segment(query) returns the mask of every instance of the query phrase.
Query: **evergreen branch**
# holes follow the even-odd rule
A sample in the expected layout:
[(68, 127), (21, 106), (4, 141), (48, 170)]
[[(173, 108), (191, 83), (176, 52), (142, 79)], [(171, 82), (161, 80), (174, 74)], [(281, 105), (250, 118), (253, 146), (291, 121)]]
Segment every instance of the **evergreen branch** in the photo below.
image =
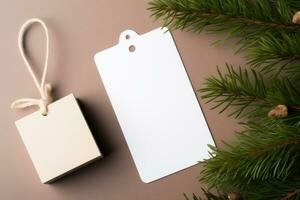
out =
[(225, 143), (224, 149), (222, 150), (211, 147), (212, 151), (211, 158), (203, 162), (204, 168), (201, 174), (200, 180), (205, 182), (211, 187), (217, 186), (224, 189), (236, 189), (246, 190), (252, 185), (256, 185), (260, 182), (274, 179), (281, 180), (285, 180), (297, 172), (299, 164), (300, 152), (300, 128), (279, 123), (272, 125), (274, 126), (258, 124), (249, 121), (245, 130), (237, 134), (235, 143), (231, 145)]
[[(227, 109), (228, 107), (233, 105), (236, 106), (236, 110), (230, 114), (239, 117), (242, 112), (248, 107), (261, 104), (266, 105), (270, 104), (265, 100), (267, 93), (266, 86), (262, 77), (253, 70), (252, 71), (253, 77), (250, 78), (247, 70), (242, 70), (240, 67), (237, 73), (230, 64), (226, 64), (227, 70), (227, 74), (223, 75), (218, 68), (218, 78), (214, 77), (210, 77), (206, 80), (204, 88), (198, 90), (203, 93), (202, 99), (208, 99), (207, 103), (208, 102), (214, 101), (218, 104), (211, 109), (223, 106), (220, 112), (221, 113)], [(254, 82), (250, 79), (254, 77), (255, 81)], [(249, 115), (252, 112), (248, 112)]]
[(154, 17), (157, 19), (162, 18), (165, 26), (167, 26), (171, 29), (181, 29), (183, 30), (201, 32), (206, 26), (210, 32), (220, 32), (227, 31), (232, 36), (243, 36), (250, 37), (257, 36), (256, 39), (267, 31), (272, 32), (282, 30), (293, 32), (298, 32), (299, 26), (292, 23), (292, 17), (295, 12), (289, 9), (289, 4), (282, 0), (278, 0), (275, 7), (271, 5), (269, 0), (252, 1), (226, 0), (154, 0), (149, 3), (149, 9)]
[[(192, 196), (192, 200), (228, 200), (228, 199), (227, 195), (223, 194), (216, 195), (209, 191), (204, 189), (205, 188), (201, 188), (202, 191), (205, 197), (206, 198), (202, 198), (193, 193)], [(185, 200), (190, 200), (190, 199), (185, 193), (184, 196)]]
[(285, 32), (281, 32), (277, 37), (272, 34), (268, 33), (261, 37), (257, 44), (260, 48), (253, 47), (249, 49), (249, 53), (246, 57), (248, 64), (255, 67), (260, 67), (262, 72), (270, 73), (271, 71), (273, 76), (277, 77), (280, 73), (285, 72), (290, 78), (294, 77), (298, 77), (300, 73), (298, 69), (299, 69), (300, 65), (300, 35), (295, 34), (291, 34), (287, 35)]
[(289, 194), (280, 200), (289, 200), (294, 197), (297, 198), (295, 197), (300, 197), (300, 188), (298, 189), (297, 189), (290, 193), (287, 193)]
[[(300, 10), (300, 4), (299, 0), (287, 0), (282, 3), (285, 3), (287, 4), (287, 8), (288, 8), (290, 9), (288, 10), (283, 10), (282, 12), (290, 13), (288, 12), (290, 12), (289, 10), (291, 10), (294, 14), (295, 12)], [(281, 3), (283, 2), (278, 2)]]
[[(227, 73), (223, 74), (218, 68), (218, 77), (209, 77), (204, 84), (204, 88), (198, 90), (203, 93), (202, 98), (204, 99), (208, 99), (207, 103), (213, 101), (217, 104), (211, 109), (221, 107), (220, 114), (230, 106), (234, 106), (234, 111), (228, 115), (237, 117), (250, 116), (257, 116), (260, 112), (265, 116), (268, 111), (273, 107), (279, 104), (283, 104), (296, 111), (299, 112), (300, 107), (299, 106), (300, 93), (298, 89), (294, 87), (292, 83), (287, 79), (280, 80), (276, 79), (271, 80), (267, 85), (264, 80), (262, 74), (251, 70), (251, 74), (246, 70), (241, 70), (243, 69), (235, 70), (232, 65), (226, 64), (227, 69)], [(246, 110), (247, 108), (247, 112), (243, 112)]]
[(290, 180), (284, 181), (275, 180), (259, 183), (256, 185), (252, 187), (250, 191), (246, 191), (245, 194), (247, 195), (248, 199), (263, 200), (267, 199), (282, 200), (290, 200), (295, 199), (295, 200), (300, 198), (300, 178), (298, 177), (296, 178), (291, 178)]
[(265, 72), (272, 72), (272, 75), (277, 76), (282, 72), (287, 72), (295, 77), (299, 77), (297, 70), (300, 64), (299, 39), (299, 25), (292, 24), (292, 18), (294, 13), (299, 10), (299, 2), (292, 0), (278, 0), (274, 1), (266, 0), (255, 1), (239, 0), (153, 0), (150, 4), (149, 10), (152, 11), (152, 15), (157, 19), (162, 18), (164, 22), (164, 26), (168, 26), (171, 29), (179, 29), (189, 31), (201, 32), (205, 27), (208, 33), (228, 32), (228, 35), (222, 40), (215, 41), (215, 45), (227, 39), (236, 36), (240, 38), (237, 43), (239, 51), (247, 48), (250, 53), (247, 60), (249, 64), (256, 66), (263, 65), (262, 70)]

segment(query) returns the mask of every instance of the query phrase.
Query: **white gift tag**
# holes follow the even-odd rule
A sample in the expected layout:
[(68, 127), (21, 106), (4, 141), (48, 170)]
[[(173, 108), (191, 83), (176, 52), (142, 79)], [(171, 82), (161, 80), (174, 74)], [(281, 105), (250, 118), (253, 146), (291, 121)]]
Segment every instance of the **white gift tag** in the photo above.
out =
[(196, 164), (209, 156), (207, 144), (215, 145), (190, 82), (171, 35), (166, 28), (163, 29), (159, 28), (140, 36), (131, 30), (124, 31), (120, 36), (119, 40), (119, 44), (96, 54), (95, 61), (107, 92), (132, 155), (139, 173), (142, 180), (147, 183), (163, 177)]
[[(48, 64), (49, 42), (48, 30), (46, 24), (40, 19), (34, 18), (26, 21), (21, 28), (18, 41), (19, 49), (26, 66), (41, 96), (41, 99), (23, 98), (13, 102), (11, 107), (14, 109), (22, 109), (31, 106), (38, 106), (40, 110), (25, 117), (15, 122), (19, 132), (36, 169), (40, 178), (43, 183), (49, 183), (66, 174), (102, 156), (97, 146), (73, 94), (67, 96), (52, 103), (53, 99), (51, 95), (51, 85), (45, 82)], [(41, 81), (38, 80), (27, 57), (24, 52), (23, 41), (24, 34), (31, 25), (36, 23), (40, 24), (44, 29), (46, 36), (46, 56), (43, 73)]]

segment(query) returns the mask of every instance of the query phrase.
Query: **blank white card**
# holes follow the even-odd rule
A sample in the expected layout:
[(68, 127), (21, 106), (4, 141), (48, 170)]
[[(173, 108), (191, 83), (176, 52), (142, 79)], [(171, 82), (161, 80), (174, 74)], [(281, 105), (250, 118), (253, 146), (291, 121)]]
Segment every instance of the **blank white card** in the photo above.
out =
[(143, 182), (148, 183), (196, 164), (200, 161), (209, 157), (207, 144), (214, 145), (214, 142), (181, 59), (171, 35), (169, 31), (165, 28), (159, 28), (150, 32), (140, 35), (131, 30), (126, 30), (120, 35), (119, 44), (96, 54), (95, 59), (96, 64), (106, 90), (126, 140), (140, 176)]

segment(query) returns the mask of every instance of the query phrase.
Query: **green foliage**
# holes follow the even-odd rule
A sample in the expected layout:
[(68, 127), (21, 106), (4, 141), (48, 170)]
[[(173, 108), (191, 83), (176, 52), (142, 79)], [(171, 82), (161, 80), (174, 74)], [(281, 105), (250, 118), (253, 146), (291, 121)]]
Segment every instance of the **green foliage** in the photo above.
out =
[(253, 35), (258, 34), (263, 31), (263, 32), (284, 29), (293, 32), (297, 31), (297, 27), (291, 23), (291, 19), (297, 8), (290, 9), (290, 4), (286, 4), (284, 0), (280, 0), (273, 3), (267, 0), (253, 1), (223, 0), (153, 0), (150, 4), (149, 9), (157, 19), (162, 17), (165, 23), (164, 25), (168, 26), (172, 29), (183, 29), (197, 31), (197, 32), (202, 31), (204, 27), (208, 27), (209, 32), (215, 32), (226, 31), (235, 36), (249, 33)]
[[(297, 88), (296, 89), (288, 78), (282, 79), (273, 79), (266, 83), (261, 73), (257, 73), (255, 70), (250, 70), (250, 74), (246, 69), (235, 70), (232, 65), (226, 64), (227, 69), (227, 73), (221, 73), (218, 68), (218, 77), (210, 76), (212, 77), (207, 78), (203, 89), (198, 90), (203, 94), (202, 99), (208, 99), (207, 103), (213, 101), (217, 103), (212, 109), (219, 107), (222, 107), (220, 113), (227, 109), (230, 106), (234, 106), (235, 110), (228, 116), (233, 116), (237, 117), (246, 115), (251, 117), (256, 116), (261, 113), (261, 114), (266, 115), (271, 108), (279, 104), (283, 104), (288, 106), (292, 109), (298, 110), (297, 104), (298, 104), (300, 97), (300, 92)], [(244, 115), (240, 115), (245, 111)]]
[(292, 200), (299, 200), (300, 198), (300, 179), (299, 177), (297, 178), (293, 178), (284, 182), (276, 180), (259, 183), (254, 187), (256, 189), (253, 189), (246, 193), (248, 198), (249, 199), (264, 200), (268, 199), (272, 200), (273, 199)]
[[(224, 193), (223, 195), (217, 194), (219, 195), (214, 194), (211, 192), (202, 188), (201, 189), (204, 195), (206, 200), (228, 200), (228, 198)], [(184, 193), (185, 200), (205, 200), (199, 196), (198, 196), (195, 194), (192, 195), (192, 198), (190, 198), (185, 194)]]
[(205, 182), (212, 187), (217, 185), (225, 189), (230, 190), (237, 188), (243, 191), (248, 189), (248, 187), (258, 182), (276, 179), (281, 180), (285, 180), (296, 173), (299, 165), (300, 153), (300, 128), (282, 123), (276, 123), (258, 124), (254, 122), (249, 122), (245, 124), (245, 130), (236, 134), (236, 141), (232, 144), (227, 144), (227, 142), (222, 150), (212, 147), (211, 159), (205, 160), (203, 163), (204, 169), (201, 173), (201, 178), (200, 180)]
[(253, 107), (251, 111), (246, 112), (245, 114), (249, 114), (255, 111), (255, 106), (260, 105), (265, 105), (270, 106), (269, 102), (265, 100), (267, 96), (267, 91), (265, 83), (262, 77), (253, 70), (251, 72), (254, 79), (252, 81), (247, 70), (243, 70), (239, 67), (239, 71), (235, 71), (232, 66), (227, 64), (227, 74), (222, 74), (218, 68), (218, 77), (211, 77), (207, 78), (204, 88), (200, 90), (203, 94), (202, 98), (208, 99), (207, 103), (213, 101), (217, 103), (212, 109), (223, 106), (220, 113), (227, 109), (230, 106), (234, 105), (236, 108), (236, 110), (230, 114), (239, 117), (243, 111), (251, 106)]
[[(246, 116), (247, 123), (243, 123), (243, 130), (237, 133), (233, 143), (225, 143), (223, 148), (211, 147), (211, 157), (202, 163), (204, 168), (201, 173), (200, 180), (205, 183), (211, 188), (216, 188), (222, 192), (220, 196), (204, 190), (204, 199), (212, 200), (227, 199), (226, 194), (233, 191), (239, 191), (245, 199), (255, 200), (266, 199), (280, 199), (284, 200), (293, 199), (300, 199), (300, 71), (300, 26), (292, 23), (293, 15), (300, 10), (300, 1), (296, 0), (152, 0), (149, 4), (149, 9), (156, 19), (162, 19), (165, 26), (172, 30), (177, 29), (199, 33), (204, 30), (209, 33), (227, 33), (226, 37), (213, 43), (220, 44), (231, 37), (238, 37), (236, 53), (243, 50), (246, 54), (245, 59), (250, 69), (234, 68), (231, 64), (226, 64), (227, 72), (218, 69), (218, 75), (207, 78), (204, 86), (200, 91), (207, 102), (214, 102), (212, 109), (219, 108), (221, 113), (231, 107), (230, 116), (241, 117)], [(287, 106), (288, 110), (288, 117), (281, 119), (272, 119), (267, 116), (269, 111), (279, 104)], [(201, 200), (199, 196), (193, 195), (192, 200)], [(185, 194), (185, 199), (189, 199)]]
[(212, 33), (227, 32), (227, 36), (222, 40), (216, 41), (215, 44), (218, 44), (227, 39), (236, 36), (240, 38), (237, 43), (238, 46), (237, 51), (245, 49), (250, 53), (246, 58), (249, 64), (257, 67), (262, 66), (262, 71), (270, 73), (272, 76), (276, 76), (283, 71), (284, 71), (297, 78), (299, 74), (294, 74), (299, 72), (297, 69), (299, 65), (300, 53), (298, 35), (299, 26), (292, 23), (292, 16), (300, 7), (299, 2), (282, 0), (273, 1), (269, 0), (251, 1), (241, 0), (155, 0), (150, 3), (149, 9), (156, 18), (162, 18), (165, 26), (167, 26), (171, 29), (178, 29), (197, 32), (201, 32), (205, 28), (208, 33)]
[(275, 36), (274, 34), (267, 33), (258, 40), (257, 45), (259, 48), (255, 47), (249, 48), (249, 53), (246, 58), (248, 62), (248, 64), (254, 67), (260, 67), (261, 71), (267, 73), (272, 73), (272, 75), (276, 77), (283, 72), (291, 78), (295, 78), (299, 79), (299, 73), (300, 61), (299, 63), (300, 57), (300, 42), (299, 38), (300, 35), (296, 34), (291, 34), (287, 35), (287, 34), (283, 32), (279, 32), (279, 36)]

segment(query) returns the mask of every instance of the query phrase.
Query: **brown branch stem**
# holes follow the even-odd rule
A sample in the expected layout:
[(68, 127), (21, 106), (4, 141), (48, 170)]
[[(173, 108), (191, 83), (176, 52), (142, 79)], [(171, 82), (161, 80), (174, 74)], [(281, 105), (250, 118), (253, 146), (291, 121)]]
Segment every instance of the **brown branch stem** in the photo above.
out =
[(287, 194), (288, 195), (281, 199), (282, 200), (288, 200), (295, 195), (299, 193), (300, 193), (300, 188), (297, 189), (292, 192)]
[(174, 13), (173, 17), (179, 17), (183, 15), (188, 15), (195, 14), (199, 17), (207, 17), (218, 18), (216, 17), (223, 18), (229, 18), (234, 19), (242, 23), (249, 25), (253, 25), (261, 27), (268, 27), (277, 29), (281, 29), (292, 30), (300, 28), (297, 24), (293, 24), (291, 18), (291, 23), (287, 24), (281, 24), (271, 21), (265, 21), (249, 18), (239, 15), (237, 15), (223, 14), (211, 11), (206, 10), (200, 11), (188, 9), (184, 10), (177, 10), (168, 5), (165, 5), (163, 9), (162, 7), (161, 10), (164, 10), (166, 14), (167, 13)]
[(260, 149), (256, 151), (251, 152), (252, 155), (263, 154), (273, 149), (281, 148), (286, 146), (289, 145), (293, 145), (291, 144), (295, 145), (300, 144), (300, 140), (293, 140), (291, 141), (286, 141), (282, 143), (278, 144), (274, 144), (267, 146), (262, 150)]
[[(251, 100), (249, 101), (255, 102), (259, 104), (267, 104), (271, 105), (272, 103), (269, 101), (265, 99), (261, 99), (256, 97), (244, 95), (242, 94), (237, 94), (238, 97), (239, 95), (239, 99), (247, 100)], [(286, 107), (294, 109), (296, 110), (300, 110), (300, 104), (298, 105), (291, 105), (283, 103), (281, 104), (288, 106)]]
[(206, 12), (208, 11), (201, 13), (198, 14), (199, 17), (218, 17), (222, 18), (223, 17), (235, 19), (240, 22), (244, 23), (245, 24), (258, 26), (265, 27), (269, 27), (279, 29), (288, 29), (292, 30), (296, 28), (298, 28), (297, 25), (290, 23), (292, 24), (279, 24), (274, 22), (268, 21), (264, 21), (248, 18), (240, 16), (234, 16), (221, 14), (212, 12)]

